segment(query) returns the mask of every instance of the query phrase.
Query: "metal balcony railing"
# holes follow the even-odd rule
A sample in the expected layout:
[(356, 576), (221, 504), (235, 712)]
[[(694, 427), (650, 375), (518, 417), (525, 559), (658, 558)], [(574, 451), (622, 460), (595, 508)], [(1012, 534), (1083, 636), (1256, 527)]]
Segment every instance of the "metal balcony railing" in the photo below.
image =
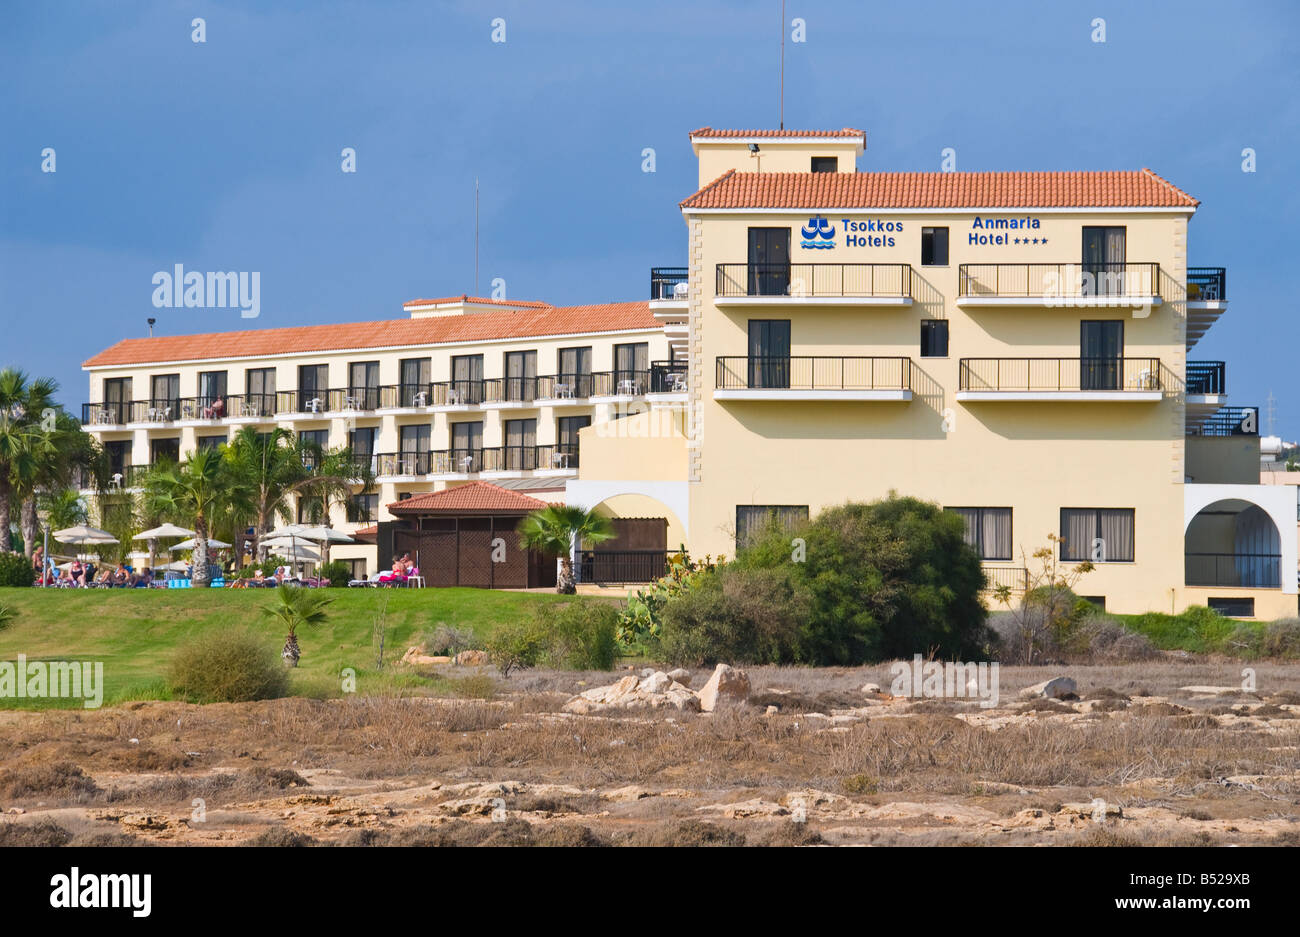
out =
[(83, 403), (82, 407), (81, 420), (82, 425), (108, 426), (113, 425), (124, 425), (129, 421), (134, 403), (130, 401), (113, 401), (98, 403)]
[(880, 298), (910, 299), (912, 295), (912, 267), (906, 264), (835, 263), (736, 263), (716, 265), (716, 295), (722, 297), (769, 296), (773, 297)]
[(1191, 395), (1220, 395), (1225, 393), (1225, 362), (1188, 362), (1186, 366), (1186, 394)]
[(1029, 570), (1024, 567), (983, 566), (982, 570), (985, 576), (987, 588), (991, 590), (999, 587), (1005, 586), (1014, 592), (1023, 592), (1027, 590), (1029, 585)]
[(594, 375), (589, 372), (583, 373), (565, 373), (537, 377), (537, 398), (549, 400), (562, 399), (576, 400), (590, 397), (593, 392)]
[(959, 391), (1148, 391), (1161, 389), (1160, 359), (1156, 358), (962, 358), (959, 363)]
[(636, 550), (632, 551), (599, 551), (583, 550), (578, 552), (575, 570), (577, 580), (586, 583), (651, 583), (667, 574), (669, 558), (674, 554), (666, 551)]
[(1188, 436), (1259, 436), (1258, 407), (1227, 407), (1219, 410), (1187, 430)]
[(963, 297), (1073, 299), (1088, 297), (1143, 297), (1160, 295), (1159, 263), (1054, 263), (1040, 264), (1000, 263), (996, 264), (959, 264), (958, 296)]
[(650, 370), (617, 370), (592, 373), (592, 394), (594, 396), (638, 396), (645, 393), (650, 383)]
[(688, 372), (687, 363), (683, 360), (650, 362), (648, 393), (684, 393), (687, 389), (687, 378)]
[(577, 443), (561, 443), (536, 446), (536, 469), (575, 469), (579, 467), (579, 448)]
[(1279, 588), (1281, 584), (1281, 558), (1279, 554), (1257, 553), (1238, 553), (1234, 554), (1216, 553), (1186, 552), (1185, 557), (1185, 585), (1193, 586)]
[(671, 300), (676, 299), (683, 300), (687, 298), (686, 292), (689, 278), (689, 270), (685, 267), (656, 267), (651, 269), (650, 280), (650, 300)]
[(716, 361), (716, 388), (722, 389), (860, 390), (911, 390), (911, 359), (906, 357), (866, 357), (750, 356), (746, 357), (718, 357)]
[(1226, 301), (1226, 267), (1189, 267), (1187, 273), (1187, 300), (1192, 301)]

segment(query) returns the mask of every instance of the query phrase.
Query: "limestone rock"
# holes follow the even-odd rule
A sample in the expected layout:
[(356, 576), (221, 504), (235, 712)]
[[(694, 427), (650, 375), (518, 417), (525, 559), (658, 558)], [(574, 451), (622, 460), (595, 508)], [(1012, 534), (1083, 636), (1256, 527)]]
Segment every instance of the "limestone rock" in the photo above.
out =
[(719, 663), (708, 681), (698, 694), (701, 712), (713, 712), (721, 706), (743, 703), (747, 700), (750, 690), (750, 681), (745, 671), (733, 668), (726, 664)]
[(455, 657), (455, 664), (463, 666), (481, 666), (489, 663), (488, 654), (482, 650), (471, 650), (460, 651)]
[(1056, 699), (1063, 699), (1068, 697), (1077, 696), (1077, 683), (1070, 677), (1057, 677), (1022, 689), (1018, 694), (1021, 699), (1041, 698)]
[(681, 684), (689, 686), (691, 675), (690, 671), (680, 668), (668, 671), (668, 676), (674, 681)]

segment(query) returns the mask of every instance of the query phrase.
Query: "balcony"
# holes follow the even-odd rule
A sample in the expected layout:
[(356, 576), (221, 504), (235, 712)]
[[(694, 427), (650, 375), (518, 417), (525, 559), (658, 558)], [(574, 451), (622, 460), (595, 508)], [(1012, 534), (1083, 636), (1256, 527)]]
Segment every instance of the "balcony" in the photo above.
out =
[(960, 264), (957, 305), (965, 307), (985, 306), (1076, 307), (1152, 306), (1160, 304), (1160, 269), (1157, 263), (1051, 263), (1047, 264)]
[(1220, 409), (1224, 404), (1226, 398), (1225, 385), (1225, 362), (1193, 362), (1189, 361), (1186, 366), (1185, 399), (1185, 420), (1189, 427), (1197, 424)]
[(752, 357), (717, 357), (714, 400), (789, 401), (910, 401), (912, 397), (911, 378), (912, 359), (904, 357), (810, 357), (802, 356)]
[(1205, 335), (1227, 308), (1226, 281), (1226, 267), (1189, 267), (1187, 273), (1187, 329), (1186, 346), (1189, 350)]
[(461, 477), (484, 470), (484, 449), (416, 450), (392, 453), (379, 453), (373, 456), (377, 480), (400, 478), (419, 478), (432, 476)]
[(685, 267), (656, 267), (651, 269), (650, 282), (650, 299), (653, 304), (677, 304), (684, 305), (688, 299), (689, 268)]
[(553, 407), (586, 405), (593, 392), (594, 378), (591, 373), (564, 373), (537, 377), (537, 400)]
[(907, 264), (832, 263), (799, 263), (741, 264), (717, 264), (715, 305), (790, 305), (794, 304), (905, 307), (912, 304), (912, 268)]
[(1023, 593), (1029, 589), (1029, 571), (1026, 567), (1012, 566), (996, 566), (984, 564), (982, 568), (986, 583), (986, 590), (992, 591), (1004, 586), (1014, 593)]
[(647, 391), (647, 399), (653, 402), (685, 401), (688, 389), (688, 368), (685, 360), (651, 361), (649, 375), (649, 385)]
[(81, 424), (85, 426), (95, 426), (103, 429), (114, 427), (124, 428), (126, 424), (130, 421), (133, 405), (129, 400), (97, 403), (82, 403)]
[(578, 443), (562, 443), (536, 446), (536, 469), (538, 473), (545, 475), (563, 475), (575, 473), (579, 465), (579, 452)]
[(645, 395), (650, 383), (652, 373), (648, 370), (619, 370), (593, 373), (591, 396), (595, 398), (625, 398)]
[(995, 401), (1004, 402), (1047, 401), (1073, 401), (1154, 402), (1162, 399), (1160, 360), (1156, 358), (1075, 358), (962, 358), (959, 363), (959, 384), (956, 400), (963, 402)]
[(1186, 552), (1185, 557), (1185, 585), (1190, 586), (1231, 588), (1281, 588), (1281, 553), (1214, 553)]
[(1190, 425), (1185, 432), (1190, 436), (1258, 436), (1258, 407), (1224, 407), (1197, 423)]

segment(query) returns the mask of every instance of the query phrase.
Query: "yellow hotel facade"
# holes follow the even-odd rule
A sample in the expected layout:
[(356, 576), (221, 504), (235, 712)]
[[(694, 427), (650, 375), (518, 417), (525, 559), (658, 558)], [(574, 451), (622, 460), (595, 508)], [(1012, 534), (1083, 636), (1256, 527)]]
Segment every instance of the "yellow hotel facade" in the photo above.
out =
[(123, 341), (86, 362), (91, 387), (82, 422), (112, 450), (127, 486), (134, 467), (217, 442), (243, 424), (279, 425), (372, 455), (379, 484), (357, 517), (332, 518), (346, 532), (375, 522), (379, 542), (333, 548), (370, 572), (387, 561), (394, 526), (423, 525), (387, 510), (402, 497), (479, 482), (604, 511), (624, 522), (618, 539), (578, 565), (591, 580), (643, 580), (666, 548), (685, 543), (693, 554), (732, 554), (756, 525), (894, 492), (929, 500), (961, 514), (993, 584), (1023, 585), (1027, 555), (1059, 535), (1063, 560), (1096, 563), (1078, 588), (1113, 612), (1174, 611), (1200, 603), (1243, 617), (1274, 618), (1297, 611), (1296, 489), (1260, 485), (1257, 410), (1228, 404), (1225, 364), (1188, 359), (1196, 343), (1227, 309), (1226, 271), (1189, 265), (1189, 234), (1197, 200), (1149, 170), (1096, 172), (887, 173), (857, 171), (866, 141), (862, 131), (701, 130), (689, 136), (699, 162), (699, 190), (680, 204), (686, 227), (686, 266), (652, 269), (650, 300), (579, 308), (458, 298), (407, 303), (408, 320)]

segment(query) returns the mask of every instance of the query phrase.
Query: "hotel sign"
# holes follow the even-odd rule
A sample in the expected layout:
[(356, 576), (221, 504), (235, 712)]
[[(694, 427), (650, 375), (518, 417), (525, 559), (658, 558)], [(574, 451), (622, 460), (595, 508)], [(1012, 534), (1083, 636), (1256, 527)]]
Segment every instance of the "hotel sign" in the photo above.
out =
[(1046, 245), (1048, 241), (1047, 237), (1039, 235), (1041, 224), (1039, 218), (1028, 216), (1016, 218), (998, 218), (977, 216), (973, 219), (968, 238), (968, 244), (982, 246), (1011, 245)]
[[(905, 226), (899, 221), (887, 221), (876, 218), (871, 218), (859, 221), (844, 218), (839, 221), (844, 234), (844, 247), (878, 247), (887, 248), (896, 246), (895, 234), (901, 234)], [(836, 227), (830, 220), (820, 216), (809, 218), (808, 223), (801, 228), (801, 247), (808, 249), (829, 249), (835, 247)]]

